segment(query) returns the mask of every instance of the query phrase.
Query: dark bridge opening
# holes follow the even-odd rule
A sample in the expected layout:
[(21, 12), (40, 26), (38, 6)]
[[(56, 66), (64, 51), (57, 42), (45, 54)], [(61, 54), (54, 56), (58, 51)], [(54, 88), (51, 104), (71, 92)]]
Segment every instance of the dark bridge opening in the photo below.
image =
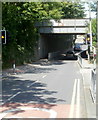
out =
[(54, 33), (52, 34), (53, 33), (49, 34), (44, 33), (46, 34), (40, 34), (40, 41), (39, 39), (40, 42), (39, 47), (40, 47), (39, 51), (40, 55), (40, 58), (48, 58), (50, 52), (51, 53), (55, 53), (56, 55), (60, 55), (59, 54), (64, 52), (69, 49), (72, 48), (73, 36), (74, 35), (63, 34), (65, 33), (61, 34), (61, 33), (59, 34), (55, 34)]

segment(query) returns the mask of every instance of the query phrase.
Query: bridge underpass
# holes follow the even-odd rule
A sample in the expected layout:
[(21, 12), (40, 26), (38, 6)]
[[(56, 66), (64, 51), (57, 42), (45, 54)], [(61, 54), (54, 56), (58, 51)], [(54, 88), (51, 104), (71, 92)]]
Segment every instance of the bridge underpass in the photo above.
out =
[(51, 56), (51, 58), (57, 57), (60, 54), (67, 51), (67, 50), (72, 49), (73, 42), (74, 42), (76, 34), (77, 35), (82, 35), (86, 34), (87, 30), (87, 25), (89, 21), (88, 19), (62, 19), (58, 21), (55, 20), (45, 21), (38, 23), (40, 22), (36, 23), (36, 25), (34, 26), (38, 27), (39, 31), (39, 58), (48, 58), (50, 54)]
[(72, 47), (73, 35), (59, 34), (40, 34), (40, 51), (39, 49), (40, 54), (40, 58), (48, 58), (49, 53), (54, 53), (57, 54), (55, 53), (59, 54)]

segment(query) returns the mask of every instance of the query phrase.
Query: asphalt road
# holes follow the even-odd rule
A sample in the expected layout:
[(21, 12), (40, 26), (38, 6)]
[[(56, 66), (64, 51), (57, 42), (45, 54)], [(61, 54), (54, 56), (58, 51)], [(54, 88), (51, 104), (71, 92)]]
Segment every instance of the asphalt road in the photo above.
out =
[(44, 78), (40, 79), (41, 82), (47, 85), (48, 86), (46, 86), (48, 90), (54, 91), (57, 92), (53, 94), (53, 96), (59, 99), (61, 99), (61, 101), (57, 101), (56, 103), (62, 104), (64, 103), (69, 104), (71, 103), (73, 88), (75, 80), (76, 79), (80, 79), (81, 81), (81, 74), (79, 73), (79, 69), (77, 63), (78, 62), (72, 61), (64, 61), (61, 63), (57, 62), (56, 66), (55, 63), (52, 68), (56, 69), (52, 71), (48, 74), (44, 74), (43, 76), (46, 76)]
[[(4, 108), (8, 109), (7, 106), (8, 103), (11, 109), (11, 105), (15, 107), (15, 108), (20, 107), (19, 103), (22, 104), (26, 105), (29, 104), (36, 105), (34, 104), (45, 105), (50, 105), (51, 107), (47, 108), (48, 110), (52, 107), (52, 111), (53, 110), (55, 110), (58, 115), (58, 117), (63, 118), (68, 118), (70, 113), (72, 118), (74, 113), (81, 114), (76, 112), (79, 110), (80, 110), (80, 102), (84, 107), (82, 107), (82, 110), (86, 108), (85, 107), (84, 98), (80, 96), (80, 95), (81, 91), (80, 90), (82, 85), (82, 77), (80, 71), (79, 65), (78, 65), (76, 60), (58, 60), (56, 61), (52, 61), (50, 62), (46, 61), (42, 61), (31, 64), (25, 65), (26, 66), (21, 66), (16, 69), (16, 74), (12, 74), (12, 72), (11, 70), (3, 72), (2, 91), (2, 99), (4, 104)], [(85, 111), (82, 115), (85, 117)], [(81, 95), (83, 95), (83, 91), (82, 90), (82, 94)], [(57, 105), (54, 108), (53, 106)], [(55, 112), (53, 115), (55, 116)], [(80, 101), (80, 97), (81, 97), (81, 100)], [(45, 109), (47, 109), (46, 108), (42, 107)], [(79, 82), (80, 86), (78, 84)], [(80, 91), (79, 94), (78, 91)], [(27, 107), (30, 108), (30, 107), (31, 106)], [(27, 110), (27, 109), (28, 108), (24, 109)], [(66, 112), (64, 113), (63, 113), (64, 111)], [(62, 112), (62, 114), (60, 114), (61, 112)], [(28, 116), (29, 112), (27, 115)]]
[[(41, 89), (43, 90), (41, 91), (51, 91), (51, 94), (47, 95), (47, 94), (43, 94), (43, 98), (45, 97), (46, 99), (45, 95), (48, 97), (51, 95), (52, 96), (58, 99), (61, 99), (61, 101), (56, 101), (56, 103), (66, 103), (70, 104), (71, 103), (73, 87), (75, 79), (80, 79), (81, 81), (81, 75), (79, 71), (79, 67), (76, 61), (53, 61), (53, 62), (41, 65), (42, 64), (33, 64), (32, 67), (34, 66), (35, 67), (35, 71), (29, 71), (32, 69), (28, 69), (25, 73), (13, 75), (11, 75), (4, 77), (2, 82), (3, 94), (4, 95), (3, 100), (6, 101), (12, 96), (18, 92), (20, 92), (20, 94), (25, 91), (25, 96), (27, 91), (28, 92), (29, 90), (33, 90), (37, 92), (38, 91)], [(17, 102), (22, 101), (21, 99), (23, 98), (19, 97), (18, 99), (18, 95), (9, 100), (11, 102)], [(23, 68), (23, 70), (25, 69), (27, 68)], [(39, 88), (39, 90), (37, 89), (35, 88)], [(29, 102), (29, 101), (30, 100), (26, 101)], [(52, 101), (49, 102), (52, 103)]]

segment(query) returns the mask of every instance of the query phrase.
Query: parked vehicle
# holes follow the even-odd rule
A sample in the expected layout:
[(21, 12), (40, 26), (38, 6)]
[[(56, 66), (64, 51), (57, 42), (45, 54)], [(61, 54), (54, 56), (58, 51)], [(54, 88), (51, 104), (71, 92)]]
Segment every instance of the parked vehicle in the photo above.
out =
[(68, 52), (67, 50), (66, 57), (68, 59), (73, 59), (77, 56), (75, 56), (75, 52), (71, 50), (69, 50)]
[(81, 45), (84, 45), (81, 43), (75, 43), (74, 47), (74, 51), (81, 51)]

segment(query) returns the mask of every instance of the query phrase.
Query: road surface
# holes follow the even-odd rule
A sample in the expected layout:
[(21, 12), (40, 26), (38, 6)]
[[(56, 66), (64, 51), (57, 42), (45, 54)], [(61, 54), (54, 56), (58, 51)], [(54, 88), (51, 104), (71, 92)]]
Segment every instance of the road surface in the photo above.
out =
[(76, 60), (64, 60), (48, 61), (43, 60), (32, 64), (28, 64), (24, 66), (18, 66), (16, 70), (16, 74), (12, 74), (12, 70), (6, 71), (3, 73), (2, 88), (3, 86), (2, 93), (2, 97), (3, 103), (1, 111), (1, 117), (8, 118), (86, 118), (86, 114), (85, 101), (83, 90), (82, 76), (80, 72), (80, 68)]

